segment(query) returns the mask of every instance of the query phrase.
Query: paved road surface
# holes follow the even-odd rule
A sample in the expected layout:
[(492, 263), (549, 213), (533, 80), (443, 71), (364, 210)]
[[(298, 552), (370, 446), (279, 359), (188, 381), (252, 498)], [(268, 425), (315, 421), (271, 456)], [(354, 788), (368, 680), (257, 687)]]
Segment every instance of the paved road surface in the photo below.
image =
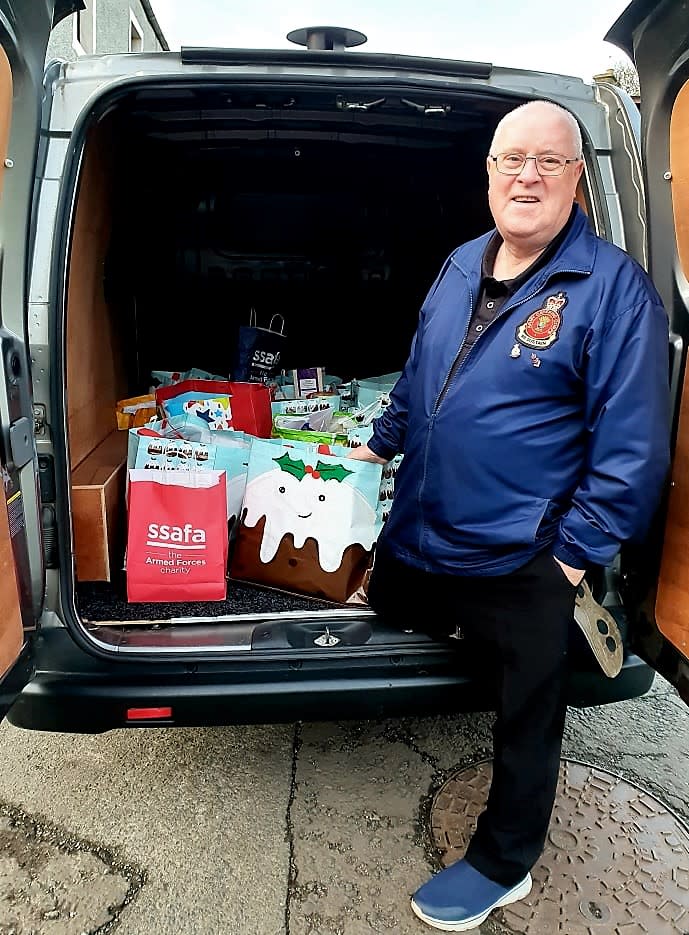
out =
[[(433, 793), (456, 768), (490, 756), (490, 717), (470, 716), (188, 730), (122, 730), (95, 737), (20, 731), (5, 723), (0, 730), (0, 935), (78, 935), (111, 932), (126, 935), (366, 935), (373, 933), (416, 935), (430, 931), (410, 914), (407, 898), (436, 865), (425, 823)], [(564, 756), (615, 771), (642, 785), (689, 821), (689, 713), (670, 687), (659, 679), (649, 695), (629, 703), (569, 712)], [(506, 932), (493, 920), (483, 926), (483, 933)]]

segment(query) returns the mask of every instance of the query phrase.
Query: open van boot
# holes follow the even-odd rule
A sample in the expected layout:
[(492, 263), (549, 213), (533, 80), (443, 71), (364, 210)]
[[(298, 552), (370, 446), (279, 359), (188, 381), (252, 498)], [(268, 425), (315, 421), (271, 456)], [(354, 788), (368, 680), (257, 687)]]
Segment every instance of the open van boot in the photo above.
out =
[(618, 626), (610, 612), (596, 602), (586, 581), (582, 580), (577, 589), (575, 601), (574, 618), (584, 635), (596, 659), (606, 676), (613, 678), (620, 672), (623, 661), (623, 642)]

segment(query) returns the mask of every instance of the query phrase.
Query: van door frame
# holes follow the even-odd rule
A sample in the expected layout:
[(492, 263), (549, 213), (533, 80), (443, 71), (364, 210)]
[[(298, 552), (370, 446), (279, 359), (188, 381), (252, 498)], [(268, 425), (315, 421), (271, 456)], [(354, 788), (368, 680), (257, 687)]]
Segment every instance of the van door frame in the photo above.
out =
[(0, 505), (0, 714), (2, 718), (32, 674), (32, 638), (42, 606), (44, 579), (37, 455), (34, 434), (30, 360), (28, 350), (28, 267), (35, 171), (41, 122), (44, 66), (49, 37), (54, 23), (84, 6), (82, 0), (0, 0), (0, 227), (0, 475), (2, 479)]
[[(686, 369), (686, 354), (689, 341), (689, 295), (685, 286), (689, 275), (689, 256), (681, 258), (676, 233), (672, 187), (670, 130), (673, 111), (681, 89), (689, 86), (689, 62), (686, 24), (687, 8), (685, 0), (633, 0), (604, 37), (620, 48), (634, 61), (640, 79), (641, 146), (648, 232), (648, 269), (669, 315), (669, 347), (673, 409), (673, 466), (668, 490), (647, 543), (640, 549), (624, 549), (622, 553), (626, 603), (629, 607), (635, 647), (641, 656), (678, 689), (680, 696), (689, 704), (689, 603), (680, 620), (668, 622), (668, 608), (674, 606), (675, 615), (680, 605), (676, 595), (668, 602), (668, 590), (679, 566), (689, 598), (689, 562), (679, 562), (677, 538), (686, 509), (688, 477), (684, 477), (689, 451), (689, 373)], [(682, 403), (682, 383), (688, 388), (684, 407)]]

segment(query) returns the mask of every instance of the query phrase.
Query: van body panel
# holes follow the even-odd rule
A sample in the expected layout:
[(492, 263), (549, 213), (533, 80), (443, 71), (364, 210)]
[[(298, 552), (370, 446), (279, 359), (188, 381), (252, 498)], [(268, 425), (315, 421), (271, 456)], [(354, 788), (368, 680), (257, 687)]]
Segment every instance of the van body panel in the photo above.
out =
[(645, 193), (640, 154), (640, 116), (636, 105), (624, 90), (612, 84), (600, 82), (596, 84), (597, 93), (607, 112), (610, 137), (610, 150), (604, 164), (608, 167), (608, 175), (602, 179), (607, 196), (612, 229), (611, 239), (633, 256), (644, 268), (648, 270), (648, 251), (646, 219)]
[(27, 348), (27, 285), (36, 160), (42, 109), (42, 86), (46, 48), (53, 23), (74, 10), (79, 3), (48, 0), (0, 0), (0, 147), (2, 192), (0, 196), (0, 311), (0, 465), (3, 483), (0, 505), (0, 718), (31, 674), (30, 636), (41, 613), (44, 583), (40, 505), (31, 386), (31, 363)]
[(686, 368), (686, 352), (689, 329), (689, 3), (683, 0), (634, 0), (605, 36), (633, 58), (639, 74), (641, 97), (641, 145), (647, 203), (649, 257), (648, 268), (669, 314), (674, 409), (674, 452), (670, 486), (665, 507), (656, 532), (657, 550), (647, 555), (648, 571), (640, 574), (638, 557), (634, 558), (635, 571), (629, 575), (630, 603), (635, 609), (638, 651), (674, 685), (689, 705), (689, 373)]
[[(417, 634), (402, 637), (380, 627), (370, 638), (369, 612), (288, 610), (253, 614), (249, 608), (225, 616), (132, 620), (131, 611), (112, 617), (87, 617), (83, 593), (77, 597), (69, 470), (104, 439), (113, 399), (127, 395), (119, 350), (133, 338), (123, 319), (109, 313), (102, 286), (117, 287), (107, 252), (109, 225), (137, 217), (137, 200), (124, 207), (117, 200), (134, 176), (116, 165), (118, 159), (144, 165), (165, 180), (166, 140), (179, 164), (169, 175), (168, 205), (182, 200), (179, 179), (203, 178), (226, 139), (239, 152), (245, 140), (269, 140), (265, 147), (270, 176), (270, 146), (294, 132), (324, 148), (353, 143), (348, 154), (385, 143), (391, 159), (398, 159), (411, 135), (419, 153), (438, 145), (443, 126), (451, 123), (479, 143), (467, 164), (474, 179), (484, 163), (489, 129), (510, 106), (541, 97), (567, 107), (581, 124), (586, 165), (579, 200), (596, 231), (629, 251), (645, 268), (653, 265), (653, 241), (647, 229), (646, 205), (649, 180), (641, 171), (638, 115), (629, 97), (610, 84), (589, 85), (575, 77), (424, 58), (351, 52), (185, 49), (179, 52), (86, 56), (73, 63), (52, 63), (45, 75), (42, 148), (38, 161), (27, 324), (22, 294), (21, 335), (30, 334), (34, 402), (44, 408), (46, 427), (36, 430), (36, 451), (53, 473), (41, 487), (55, 516), (60, 560), (49, 566), (42, 626), (36, 640), (36, 673), (10, 710), (10, 721), (22, 727), (90, 732), (125, 726), (128, 706), (173, 706), (173, 724), (241, 723), (325, 716), (375, 716), (487, 709), (492, 703), (481, 678), (463, 671), (461, 653)], [(656, 653), (642, 637), (639, 652), (675, 681), (684, 674), (675, 652), (678, 638), (669, 619), (660, 630), (646, 610), (659, 560), (661, 530), (656, 541), (645, 543), (642, 555), (622, 552), (624, 606), (615, 598), (608, 604), (623, 621), (627, 605), (634, 608), (634, 629), (663, 641)], [(635, 697), (649, 689), (653, 670), (631, 652), (618, 679), (606, 680), (590, 660), (571, 674), (570, 705), (600, 704)], [(43, 592), (38, 496), (33, 499), (27, 565), (35, 619)], [(169, 229), (173, 220), (145, 187), (148, 215)], [(686, 308), (678, 306), (671, 346), (681, 358)], [(202, 143), (212, 159), (192, 161), (187, 176), (179, 155)], [(12, 691), (32, 674), (27, 648), (13, 674)], [(344, 641), (334, 650), (321, 650), (313, 637), (324, 632), (340, 633)], [(119, 242), (148, 265), (150, 240)], [(142, 152), (126, 122), (131, 117), (141, 129)], [(38, 477), (34, 452), (22, 469)], [(109, 190), (111, 173), (119, 173), (119, 196)], [(276, 198), (276, 228), (280, 207), (294, 202)], [(469, 208), (475, 210), (479, 199), (472, 189)], [(149, 277), (155, 282), (161, 271), (152, 264)], [(91, 407), (91, 389), (103, 390)]]
[[(374, 662), (362, 663), (336, 655), (295, 669), (288, 659), (275, 659), (268, 667), (250, 656), (234, 663), (200, 664), (192, 669), (182, 662), (153, 666), (144, 662), (98, 660), (79, 651), (65, 630), (42, 630), (37, 647), (37, 674), (9, 712), (8, 719), (17, 727), (76, 732), (98, 732), (127, 726), (126, 712), (129, 707), (172, 707), (172, 718), (161, 726), (197, 726), (250, 723), (289, 722), (316, 717), (327, 720), (380, 717), (427, 716), (454, 711), (494, 710), (495, 701), (490, 681), (457, 670), (441, 645), (432, 646), (422, 657), (404, 659), (382, 655)], [(592, 668), (573, 671), (568, 688), (568, 702), (574, 707), (615, 702), (644, 694), (651, 687), (654, 672), (637, 657), (629, 655), (617, 679), (604, 679)]]

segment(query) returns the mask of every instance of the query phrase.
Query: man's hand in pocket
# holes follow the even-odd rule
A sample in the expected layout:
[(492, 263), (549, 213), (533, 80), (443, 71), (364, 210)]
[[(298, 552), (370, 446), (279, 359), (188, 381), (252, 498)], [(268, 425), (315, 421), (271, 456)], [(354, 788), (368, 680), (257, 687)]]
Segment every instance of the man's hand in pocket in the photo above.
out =
[(553, 556), (555, 560), (561, 568), (566, 577), (574, 587), (579, 586), (585, 575), (585, 570), (578, 569), (568, 565)]

